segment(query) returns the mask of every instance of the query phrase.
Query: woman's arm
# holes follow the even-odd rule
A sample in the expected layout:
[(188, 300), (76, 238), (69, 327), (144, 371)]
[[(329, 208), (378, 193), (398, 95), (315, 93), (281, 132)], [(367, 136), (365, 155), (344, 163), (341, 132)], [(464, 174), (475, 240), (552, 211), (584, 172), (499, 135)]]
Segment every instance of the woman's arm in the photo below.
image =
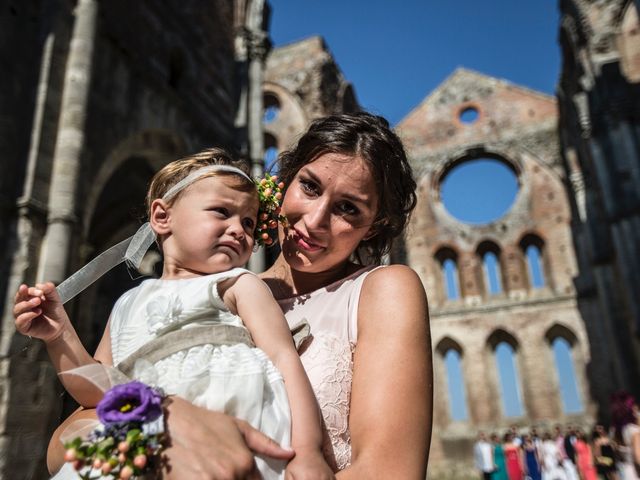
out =
[(432, 369), (431, 346), (427, 300), (421, 281), (412, 269), (400, 265), (393, 265), (373, 272), (365, 279), (359, 303), (358, 326), (358, 339), (355, 352), (349, 423), (352, 445), (352, 465), (337, 475), (340, 479), (385, 478), (424, 479), (428, 460), (432, 422)]
[(329, 478), (333, 476), (321, 452), (322, 444), (321, 415), (311, 386), (294, 345), (291, 333), (281, 310), (265, 283), (254, 275), (244, 275), (237, 278), (233, 286), (225, 290), (224, 300), (233, 306), (249, 330), (256, 345), (264, 351), (283, 376), (285, 383), (291, 411), (292, 423), (291, 442), (296, 454), (295, 460), (290, 468), (299, 461), (304, 462), (302, 466), (295, 465), (296, 472), (294, 476), (301, 479), (305, 474), (314, 479)]

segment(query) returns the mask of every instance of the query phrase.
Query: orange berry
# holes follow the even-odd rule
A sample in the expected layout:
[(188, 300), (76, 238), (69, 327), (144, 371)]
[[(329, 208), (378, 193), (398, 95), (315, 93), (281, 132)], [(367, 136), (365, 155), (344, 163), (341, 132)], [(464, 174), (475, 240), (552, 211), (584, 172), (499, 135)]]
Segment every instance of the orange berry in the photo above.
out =
[(101, 469), (103, 462), (99, 458), (95, 458), (92, 464), (92, 465), (94, 469)]
[(263, 212), (260, 216), (260, 220), (265, 221), (268, 219), (268, 214), (265, 212)]
[(270, 237), (264, 240), (265, 244), (269, 246), (270, 245), (274, 242), (273, 241)]
[(66, 450), (64, 457), (65, 462), (72, 462), (76, 460), (77, 458), (77, 453), (75, 449), (73, 448), (69, 448), (71, 449)]
[(106, 462), (102, 464), (101, 469), (102, 473), (105, 474), (109, 474), (113, 468), (109, 462)]
[(265, 197), (268, 197), (272, 195), (272, 193), (273, 193), (271, 188), (266, 188), (263, 193)]
[(265, 223), (261, 224), (260, 229), (261, 230), (266, 230), (267, 228), (267, 224), (263, 224)]
[(277, 192), (275, 195), (275, 197), (277, 200), (281, 200), (282, 198), (282, 194), (281, 192)]
[(146, 466), (147, 460), (147, 456), (143, 454), (139, 454), (134, 457), (133, 462), (134, 466), (140, 469), (142, 469)]
[(264, 177), (262, 180), (261, 178), (260, 184), (263, 186), (267, 184), (267, 181)]
[(123, 441), (118, 444), (118, 451), (121, 452), (125, 453), (129, 450), (130, 446), (128, 442), (124, 441)]
[(266, 233), (262, 233), (261, 236), (262, 240), (266, 240), (265, 241), (270, 238), (268, 233), (264, 232)]
[(126, 453), (120, 453), (117, 458), (120, 464), (124, 464), (126, 462), (127, 458), (125, 454)]
[(277, 188), (283, 189), (285, 186), (284, 182), (280, 182), (277, 186), (279, 187)]
[(279, 176), (275, 175), (270, 177), (271, 179), (274, 183), (277, 182), (278, 178), (278, 177)]
[(277, 226), (277, 222), (273, 219), (269, 221), (268, 226), (271, 229), (275, 229)]
[(120, 471), (119, 479), (128, 480), (132, 477), (134, 473), (133, 469), (129, 466), (124, 466)]

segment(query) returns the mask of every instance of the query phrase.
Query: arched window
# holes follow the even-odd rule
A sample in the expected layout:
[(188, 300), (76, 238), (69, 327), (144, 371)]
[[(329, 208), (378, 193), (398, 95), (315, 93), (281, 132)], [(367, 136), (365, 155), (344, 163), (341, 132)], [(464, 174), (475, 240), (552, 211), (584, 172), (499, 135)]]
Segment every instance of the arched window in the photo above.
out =
[(445, 281), (446, 289), (446, 298), (449, 300), (455, 300), (460, 298), (458, 280), (458, 274), (456, 262), (452, 259), (447, 259), (443, 264), (443, 272)]
[(506, 342), (502, 342), (497, 345), (495, 350), (496, 362), (499, 374), (503, 406), (503, 410), (506, 417), (517, 417), (523, 415), (523, 409), (518, 376), (515, 359), (515, 352), (512, 346)]
[(553, 341), (552, 345), (556, 366), (558, 373), (559, 383), (564, 412), (567, 413), (578, 413), (583, 411), (582, 405), (579, 394), (575, 375), (571, 352), (571, 347), (567, 341), (562, 337), (558, 337)]
[(436, 350), (442, 358), (446, 372), (447, 389), (449, 404), (449, 412), (451, 420), (456, 421), (467, 421), (468, 415), (466, 401), (466, 396), (462, 366), (462, 350), (459, 344), (447, 336), (437, 344)]
[(520, 242), (520, 247), (526, 260), (527, 266), (528, 280), (529, 288), (540, 288), (544, 287), (546, 283), (543, 254), (544, 244), (543, 240), (535, 234), (526, 234)]
[(532, 244), (525, 249), (525, 255), (527, 260), (529, 279), (532, 288), (539, 288), (544, 287), (545, 283), (541, 257), (541, 253), (538, 247)]
[(485, 241), (480, 243), (476, 251), (477, 255), (482, 259), (483, 275), (484, 278), (485, 292), (490, 295), (500, 294), (503, 290), (502, 287), (500, 257), (500, 248), (494, 243), (490, 241)]
[(564, 413), (578, 413), (583, 412), (583, 407), (578, 387), (574, 366), (573, 349), (577, 342), (577, 338), (572, 331), (563, 326), (556, 324), (547, 332), (546, 336), (553, 352)]
[(278, 166), (277, 162), (279, 151), (277, 147), (277, 140), (273, 135), (266, 133), (264, 136), (264, 163), (265, 171), (273, 175), (277, 174)]
[(488, 340), (488, 346), (494, 355), (498, 374), (498, 386), (502, 400), (502, 410), (505, 417), (518, 417), (524, 414), (519, 376), (517, 371), (516, 354), (518, 344), (515, 338), (504, 330), (500, 329), (493, 332)]
[(461, 364), (461, 357), (459, 352), (452, 348), (446, 352), (444, 358), (447, 374), (447, 379), (449, 398), (449, 402), (451, 419), (455, 421), (463, 421), (467, 420), (466, 398), (462, 371)]
[(263, 123), (269, 124), (275, 121), (278, 117), (280, 113), (280, 102), (277, 96), (272, 93), (268, 92), (264, 94), (263, 99), (264, 112), (263, 117)]
[(457, 254), (451, 248), (444, 247), (438, 251), (435, 257), (441, 265), (443, 290), (445, 300), (456, 300), (460, 298), (459, 278), (457, 264)]

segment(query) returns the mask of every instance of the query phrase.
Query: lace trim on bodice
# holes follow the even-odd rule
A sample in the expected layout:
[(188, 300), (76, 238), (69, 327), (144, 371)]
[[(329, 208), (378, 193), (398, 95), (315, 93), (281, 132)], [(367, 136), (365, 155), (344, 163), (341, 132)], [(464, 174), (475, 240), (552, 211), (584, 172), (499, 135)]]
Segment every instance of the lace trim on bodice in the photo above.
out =
[(300, 355), (309, 375), (314, 391), (322, 412), (324, 424), (324, 434), (323, 451), (330, 464), (336, 471), (341, 470), (349, 466), (351, 458), (351, 438), (348, 424), (353, 366), (353, 353), (355, 345), (350, 344), (335, 336), (326, 334), (316, 336), (305, 351)]

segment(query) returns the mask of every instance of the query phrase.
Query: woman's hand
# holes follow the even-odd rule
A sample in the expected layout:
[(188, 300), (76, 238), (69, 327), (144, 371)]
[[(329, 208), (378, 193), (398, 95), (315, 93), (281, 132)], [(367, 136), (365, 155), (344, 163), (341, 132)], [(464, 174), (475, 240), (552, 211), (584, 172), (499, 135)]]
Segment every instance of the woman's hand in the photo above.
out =
[(246, 422), (218, 412), (213, 412), (193, 405), (187, 401), (178, 397), (173, 397), (169, 406), (166, 420), (170, 439), (169, 444), (162, 454), (166, 459), (163, 476), (166, 479), (204, 478), (221, 480), (230, 479), (260, 479), (261, 477), (255, 466), (254, 453), (261, 454), (278, 459), (289, 460), (294, 456), (294, 452), (283, 448), (271, 439), (252, 427)]

